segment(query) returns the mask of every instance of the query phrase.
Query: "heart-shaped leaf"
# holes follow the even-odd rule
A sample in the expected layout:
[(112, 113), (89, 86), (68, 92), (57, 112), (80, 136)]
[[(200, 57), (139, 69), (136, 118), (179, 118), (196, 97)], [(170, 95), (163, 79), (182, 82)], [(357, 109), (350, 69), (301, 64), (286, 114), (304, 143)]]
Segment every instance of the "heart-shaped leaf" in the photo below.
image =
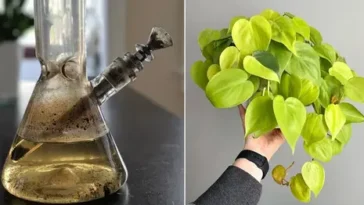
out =
[(309, 188), (305, 182), (303, 178), (302, 174), (297, 174), (297, 175), (291, 178), (290, 185), (290, 189), (295, 198), (300, 201), (304, 203), (309, 203), (311, 199), (311, 193)]
[(281, 78), (281, 81), (279, 85), (279, 94), (283, 96), (284, 98), (293, 97), (298, 98), (300, 95), (302, 86), (301, 81), (299, 78), (293, 75), (287, 74), (289, 73), (284, 72)]
[(338, 104), (331, 104), (326, 108), (325, 113), (325, 118), (326, 124), (330, 132), (331, 132), (332, 140), (335, 140), (340, 131), (343, 127), (345, 125), (346, 119), (345, 115), (344, 114), (341, 110)]
[(310, 81), (306, 79), (302, 79), (301, 82), (301, 91), (299, 96), (298, 99), (306, 106), (311, 104), (317, 100), (319, 96), (319, 87)]
[(315, 45), (318, 45), (322, 43), (323, 39), (321, 34), (316, 28), (312, 27), (310, 27), (310, 38), (311, 42)]
[(324, 185), (325, 181), (325, 172), (324, 168), (320, 163), (316, 161), (311, 161), (313, 162), (307, 162), (303, 165), (301, 170), (302, 174), (302, 176), (306, 184), (309, 188), (314, 193), (315, 197), (317, 197), (321, 191)]
[(332, 159), (333, 153), (332, 144), (332, 140), (328, 138), (324, 138), (323, 140), (313, 143), (310, 144), (304, 143), (304, 148), (307, 153), (313, 158), (323, 162), (328, 162)]
[(245, 121), (246, 125), (246, 131), (245, 136), (247, 136), (251, 134), (253, 134), (257, 137), (258, 137), (265, 134), (274, 129), (277, 125), (273, 109), (273, 101), (270, 97), (266, 96), (259, 96), (255, 98), (251, 101), (251, 102), (247, 108)]
[(205, 88), (208, 82), (207, 73), (210, 63), (210, 61), (204, 61), (206, 62), (198, 61), (191, 66), (190, 74), (192, 79), (201, 89), (205, 90)]
[(305, 40), (310, 40), (310, 27), (307, 23), (306, 21), (299, 17), (296, 16), (292, 18), (293, 25), (296, 32), (302, 36), (303, 36)]
[(216, 64), (212, 64), (211, 67), (210, 65), (207, 71), (207, 76), (208, 80), (211, 80), (214, 75), (221, 71), (220, 66)]
[(239, 67), (240, 52), (239, 51), (235, 46), (230, 46), (226, 48), (225, 49), (221, 54), (220, 57), (220, 65), (221, 69), (235, 68)]
[(245, 19), (247, 20), (248, 18), (244, 16), (237, 16), (233, 17), (230, 21), (229, 27), (228, 29), (228, 33), (231, 33), (234, 25), (237, 21), (241, 19)]
[(236, 22), (233, 27), (232, 32), (232, 37), (234, 42), (236, 46), (240, 51), (243, 56), (252, 54), (254, 51), (261, 50), (267, 50), (268, 47), (271, 40), (272, 34), (271, 26), (265, 18), (261, 16), (253, 16), (249, 21), (245, 19), (241, 19)]
[(285, 100), (282, 96), (279, 95), (274, 98), (273, 105), (274, 113), (278, 124), (289, 145), (292, 149), (292, 153), (294, 153), (296, 144), (305, 123), (306, 117), (306, 110), (304, 106), (298, 99), (290, 97)]
[(270, 22), (272, 26), (272, 39), (277, 42), (281, 43), (286, 46), (289, 50), (293, 52), (294, 48), (293, 43), (295, 42), (296, 38), (296, 34), (294, 26), (291, 19), (289, 17), (285, 16), (281, 16), (277, 18), (276, 18), (271, 21)]
[(300, 76), (300, 78), (302, 78), (310, 80), (316, 84), (319, 84), (319, 80), (321, 79), (320, 62), (319, 57), (310, 45), (301, 42), (297, 42), (294, 44), (296, 53), (292, 56), (286, 68), (287, 72), (293, 75)]
[(209, 82), (206, 87), (206, 93), (207, 97), (213, 105), (217, 108), (229, 108), (234, 107), (244, 102), (253, 95), (254, 85), (249, 81), (247, 81), (248, 77), (247, 73), (240, 69), (227, 69), (221, 71), (214, 76)]
[(287, 49), (283, 44), (273, 41), (272, 41), (269, 47), (268, 51), (277, 59), (279, 66), (279, 75), (281, 75), (284, 70), (287, 66), (292, 56), (292, 52)]
[(310, 144), (315, 142), (320, 141), (326, 137), (327, 133), (327, 129), (325, 123), (323, 114), (309, 113), (306, 118), (305, 124), (302, 130), (302, 136), (304, 140), (307, 144)]
[(345, 85), (348, 81), (349, 80), (354, 77), (354, 76), (351, 70), (347, 64), (342, 62), (335, 62), (331, 68), (329, 70), (329, 74), (334, 77), (341, 82), (341, 84)]
[(271, 9), (266, 9), (264, 10), (259, 14), (264, 17), (268, 20), (273, 20), (279, 18), (281, 16), (280, 13), (277, 12)]
[(244, 68), (247, 72), (251, 74), (265, 79), (279, 82), (279, 78), (276, 72), (273, 70), (267, 67), (266, 67), (258, 61), (255, 57), (251, 56), (247, 56), (244, 58), (243, 65), (244, 63)]
[(342, 129), (340, 131), (336, 138), (339, 142), (341, 142), (344, 146), (348, 143), (351, 138), (352, 134), (352, 126), (351, 124), (347, 124), (345, 125), (344, 125)]
[(313, 47), (314, 49), (320, 57), (325, 59), (328, 60), (332, 65), (336, 60), (336, 52), (334, 48), (330, 45), (326, 43), (322, 43), (324, 44), (320, 44), (316, 45)]
[(362, 77), (353, 77), (346, 83), (344, 87), (345, 93), (346, 96), (350, 99), (356, 102), (364, 103), (364, 78)]
[(344, 146), (341, 142), (336, 139), (336, 140), (330, 142), (332, 142), (332, 146), (333, 156), (335, 156), (341, 153), (344, 147)]
[(204, 30), (200, 32), (198, 39), (198, 43), (200, 47), (201, 51), (202, 50), (210, 43), (215, 40), (216, 40), (220, 39), (221, 35), (219, 30), (209, 29), (204, 29)]
[(346, 123), (359, 123), (364, 122), (364, 115), (356, 108), (351, 104), (349, 103), (344, 102), (339, 104), (341, 110), (344, 114), (346, 118)]

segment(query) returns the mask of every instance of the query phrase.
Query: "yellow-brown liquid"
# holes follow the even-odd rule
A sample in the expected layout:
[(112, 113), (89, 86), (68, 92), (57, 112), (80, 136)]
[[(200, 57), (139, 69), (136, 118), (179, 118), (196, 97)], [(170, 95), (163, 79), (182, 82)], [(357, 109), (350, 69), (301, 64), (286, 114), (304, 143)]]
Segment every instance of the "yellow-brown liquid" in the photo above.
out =
[(123, 184), (126, 180), (127, 174), (123, 163), (111, 135), (108, 134), (90, 141), (82, 141), (70, 143), (43, 143), (28, 141), (17, 135), (6, 161), (2, 176), (2, 182), (5, 188), (12, 194), (18, 197), (32, 201), (51, 203), (73, 203), (93, 200), (115, 192), (120, 189)]

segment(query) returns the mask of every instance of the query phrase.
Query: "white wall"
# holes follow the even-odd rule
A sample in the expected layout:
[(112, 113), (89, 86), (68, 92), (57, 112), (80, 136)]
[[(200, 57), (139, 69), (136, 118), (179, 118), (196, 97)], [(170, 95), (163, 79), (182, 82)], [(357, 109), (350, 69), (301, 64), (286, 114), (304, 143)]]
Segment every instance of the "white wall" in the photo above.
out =
[(134, 52), (136, 43), (146, 43), (151, 30), (153, 26), (159, 26), (165, 28), (170, 34), (174, 40), (174, 47), (155, 52), (155, 60), (151, 63), (145, 63), (145, 70), (138, 75), (138, 79), (130, 85), (131, 87), (157, 104), (169, 111), (183, 118), (183, 102), (184, 98), (183, 89), (183, 28), (184, 24), (183, 19), (183, 0), (121, 0), (109, 0), (108, 12), (109, 20), (108, 28), (109, 34), (109, 56), (110, 61), (114, 58), (124, 54), (125, 51)]
[[(244, 0), (187, 0), (187, 12), (186, 21), (187, 27), (186, 38), (187, 60), (186, 65), (188, 71), (190, 65), (195, 61), (200, 59), (201, 55), (196, 41), (199, 31), (207, 27), (216, 28), (227, 27), (230, 17), (237, 15), (251, 15), (256, 14), (266, 8), (272, 8), (281, 12), (288, 11), (302, 17), (322, 32), (325, 40), (336, 48), (346, 57), (350, 66), (355, 69), (360, 75), (364, 75), (363, 65), (364, 53), (362, 49), (364, 45), (364, 24), (361, 23), (364, 18), (364, 1), (352, 0), (348, 1), (330, 0), (307, 0), (303, 1), (283, 0), (256, 0), (252, 1)], [(243, 146), (243, 137), (241, 125), (237, 109), (219, 110), (213, 108), (205, 98), (203, 92), (194, 85), (187, 72), (186, 108), (187, 144), (186, 158), (187, 182), (187, 202), (193, 201), (209, 187), (232, 162)], [(361, 160), (364, 155), (364, 135), (364, 125), (355, 125), (352, 139), (341, 155), (325, 165), (326, 171), (326, 184), (319, 198), (312, 200), (312, 205), (331, 205), (362, 204), (363, 200), (362, 186), (364, 182), (362, 175), (364, 166)], [(291, 205), (300, 204), (291, 195), (289, 189), (275, 185), (269, 175), (263, 184), (263, 194), (260, 205)], [(309, 159), (303, 150), (300, 143), (293, 159), (289, 149), (286, 145), (276, 154), (270, 165), (274, 167), (278, 163), (288, 166), (294, 159), (297, 164), (291, 172), (291, 176), (298, 172), (303, 162)], [(360, 110), (364, 112), (364, 106), (360, 105)]]

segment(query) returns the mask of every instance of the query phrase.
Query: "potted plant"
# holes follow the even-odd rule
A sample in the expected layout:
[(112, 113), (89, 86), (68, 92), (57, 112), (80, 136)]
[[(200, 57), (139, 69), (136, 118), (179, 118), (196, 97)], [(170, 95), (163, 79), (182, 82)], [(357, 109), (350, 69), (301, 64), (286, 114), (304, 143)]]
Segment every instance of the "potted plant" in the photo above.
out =
[(347, 100), (364, 103), (364, 78), (359, 76), (348, 65), (344, 57), (332, 46), (324, 41), (319, 31), (310, 25), (301, 18), (290, 13), (281, 14), (271, 9), (267, 9), (259, 14), (251, 17), (238, 16), (233, 18), (228, 27), (220, 30), (206, 29), (201, 32), (198, 38), (198, 43), (205, 60), (195, 62), (191, 68), (191, 76), (194, 82), (202, 89), (213, 106), (217, 108), (229, 108), (237, 106), (245, 102), (249, 102), (246, 112), (245, 125), (246, 129), (245, 136), (250, 135), (258, 137), (278, 127), (280, 128), (294, 155), (297, 140), (302, 136), (304, 150), (312, 159), (302, 165), (301, 171), (290, 178), (287, 177), (287, 169), (281, 165), (276, 166), (272, 171), (272, 176), (278, 184), (288, 186), (295, 197), (302, 202), (311, 202), (311, 191), (317, 197), (325, 184), (325, 171), (322, 164), (331, 160), (334, 156), (339, 154), (351, 138), (352, 132), (352, 124), (364, 122), (364, 115)]
[(26, 0), (4, 0), (4, 11), (0, 15), (0, 61), (2, 64), (0, 71), (0, 98), (6, 98), (15, 97), (17, 90), (18, 78), (19, 62), (21, 58), (21, 51), (17, 43), (17, 39), (29, 28), (33, 26), (34, 22), (33, 18), (23, 13), (22, 8)]

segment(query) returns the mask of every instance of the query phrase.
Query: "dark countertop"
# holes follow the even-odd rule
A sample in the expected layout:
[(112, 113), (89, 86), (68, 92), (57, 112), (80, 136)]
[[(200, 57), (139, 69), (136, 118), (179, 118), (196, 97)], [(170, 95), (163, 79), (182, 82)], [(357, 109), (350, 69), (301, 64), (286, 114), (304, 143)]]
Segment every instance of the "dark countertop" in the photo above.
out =
[[(166, 111), (127, 87), (102, 106), (107, 123), (123, 158), (129, 173), (129, 177), (124, 189), (115, 194), (99, 200), (81, 204), (88, 205), (182, 205), (184, 201), (184, 136), (183, 131), (184, 129), (183, 120)], [(0, 166), (1, 170), (17, 128), (17, 104), (15, 101), (0, 105), (0, 158)], [(36, 205), (37, 203), (25, 201), (12, 196), (0, 185), (0, 205)]]

